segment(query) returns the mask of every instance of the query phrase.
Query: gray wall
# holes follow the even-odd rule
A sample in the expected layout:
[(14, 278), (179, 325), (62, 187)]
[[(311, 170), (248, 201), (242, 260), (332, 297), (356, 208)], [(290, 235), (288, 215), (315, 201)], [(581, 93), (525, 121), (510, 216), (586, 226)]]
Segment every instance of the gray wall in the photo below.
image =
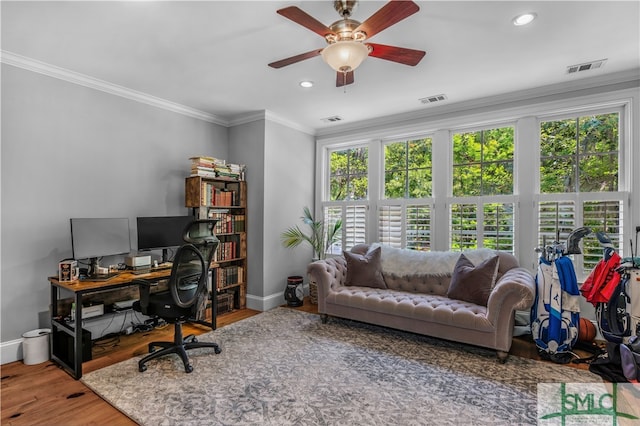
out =
[(283, 296), (287, 275), (305, 275), (306, 267), (312, 256), (311, 250), (304, 247), (299, 250), (290, 251), (281, 245), (280, 234), (288, 227), (299, 223), (303, 206), (313, 207), (313, 199), (315, 156), (315, 140), (313, 136), (267, 119), (234, 126), (230, 130), (229, 157), (232, 161), (247, 164), (248, 206), (248, 254), (249, 262), (247, 297), (247, 306), (253, 309), (266, 310), (284, 303)]
[(265, 146), (265, 200), (273, 200), (265, 203), (264, 216), (264, 251), (269, 257), (264, 266), (263, 285), (266, 306), (270, 307), (284, 302), (283, 294), (286, 284), (286, 277), (292, 275), (302, 275), (306, 279), (306, 267), (313, 256), (311, 248), (305, 245), (292, 250), (282, 246), (280, 234), (292, 225), (302, 225), (300, 219), (304, 205), (313, 210), (315, 162), (315, 138), (309, 135), (274, 122), (268, 122), (266, 127)]
[(184, 205), (184, 179), (189, 173), (189, 157), (196, 155), (214, 155), (221, 158), (228, 157), (228, 132), (227, 128), (28, 71), (2, 64), (2, 110), (1, 183), (2, 204), (1, 243), (1, 338), (2, 342), (20, 338), (22, 332), (46, 326), (50, 294), (47, 276), (56, 275), (58, 261), (72, 256), (69, 223), (69, 217), (129, 217), (132, 247), (137, 245), (135, 220), (136, 216), (189, 214)]
[(264, 137), (265, 121), (261, 119), (232, 127), (229, 131), (229, 161), (247, 165), (246, 175), (247, 185), (247, 254), (248, 260), (247, 283), (247, 306), (253, 309), (260, 308), (251, 300), (263, 297), (262, 278), (264, 261), (262, 248), (263, 234), (264, 188)]

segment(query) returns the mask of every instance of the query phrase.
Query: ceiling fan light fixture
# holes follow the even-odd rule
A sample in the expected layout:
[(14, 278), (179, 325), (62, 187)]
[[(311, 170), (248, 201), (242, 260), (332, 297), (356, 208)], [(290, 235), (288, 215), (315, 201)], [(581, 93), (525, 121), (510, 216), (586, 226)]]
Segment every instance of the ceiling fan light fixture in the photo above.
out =
[(309, 88), (313, 87), (314, 84), (313, 81), (305, 80), (299, 83), (300, 86), (304, 88)]
[(321, 54), (323, 59), (330, 67), (339, 72), (350, 72), (354, 70), (362, 63), (369, 53), (369, 49), (364, 43), (347, 40), (333, 43), (324, 48)]

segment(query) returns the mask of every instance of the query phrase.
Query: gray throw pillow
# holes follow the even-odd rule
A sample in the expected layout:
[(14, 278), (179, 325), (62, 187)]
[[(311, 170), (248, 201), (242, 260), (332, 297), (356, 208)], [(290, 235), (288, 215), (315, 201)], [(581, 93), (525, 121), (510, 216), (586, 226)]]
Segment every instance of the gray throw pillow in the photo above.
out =
[(495, 284), (499, 263), (499, 257), (495, 256), (484, 261), (476, 266), (463, 254), (461, 254), (454, 268), (449, 288), (447, 292), (447, 297), (472, 303), (478, 305), (486, 306), (488, 301), (489, 296)]
[(387, 288), (381, 270), (381, 248), (379, 247), (365, 254), (361, 254), (344, 251), (343, 253), (347, 263), (347, 274), (345, 284), (348, 286), (361, 286), (377, 288)]

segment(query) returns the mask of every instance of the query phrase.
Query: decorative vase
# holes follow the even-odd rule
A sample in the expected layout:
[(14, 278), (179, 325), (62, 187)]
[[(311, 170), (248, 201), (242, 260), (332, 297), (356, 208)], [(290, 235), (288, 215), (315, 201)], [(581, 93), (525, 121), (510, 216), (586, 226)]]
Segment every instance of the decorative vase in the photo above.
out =
[(293, 307), (298, 307), (303, 305), (304, 292), (303, 291), (303, 278), (300, 276), (289, 276), (287, 279), (287, 285), (285, 290), (284, 297), (287, 302), (287, 305)]

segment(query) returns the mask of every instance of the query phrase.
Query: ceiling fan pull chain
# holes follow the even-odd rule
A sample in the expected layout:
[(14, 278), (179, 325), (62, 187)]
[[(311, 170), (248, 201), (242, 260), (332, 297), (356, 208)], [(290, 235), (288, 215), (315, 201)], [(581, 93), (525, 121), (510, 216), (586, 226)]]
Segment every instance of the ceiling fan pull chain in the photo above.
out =
[(346, 94), (347, 82), (347, 73), (346, 69), (344, 70), (343, 71), (343, 93)]

